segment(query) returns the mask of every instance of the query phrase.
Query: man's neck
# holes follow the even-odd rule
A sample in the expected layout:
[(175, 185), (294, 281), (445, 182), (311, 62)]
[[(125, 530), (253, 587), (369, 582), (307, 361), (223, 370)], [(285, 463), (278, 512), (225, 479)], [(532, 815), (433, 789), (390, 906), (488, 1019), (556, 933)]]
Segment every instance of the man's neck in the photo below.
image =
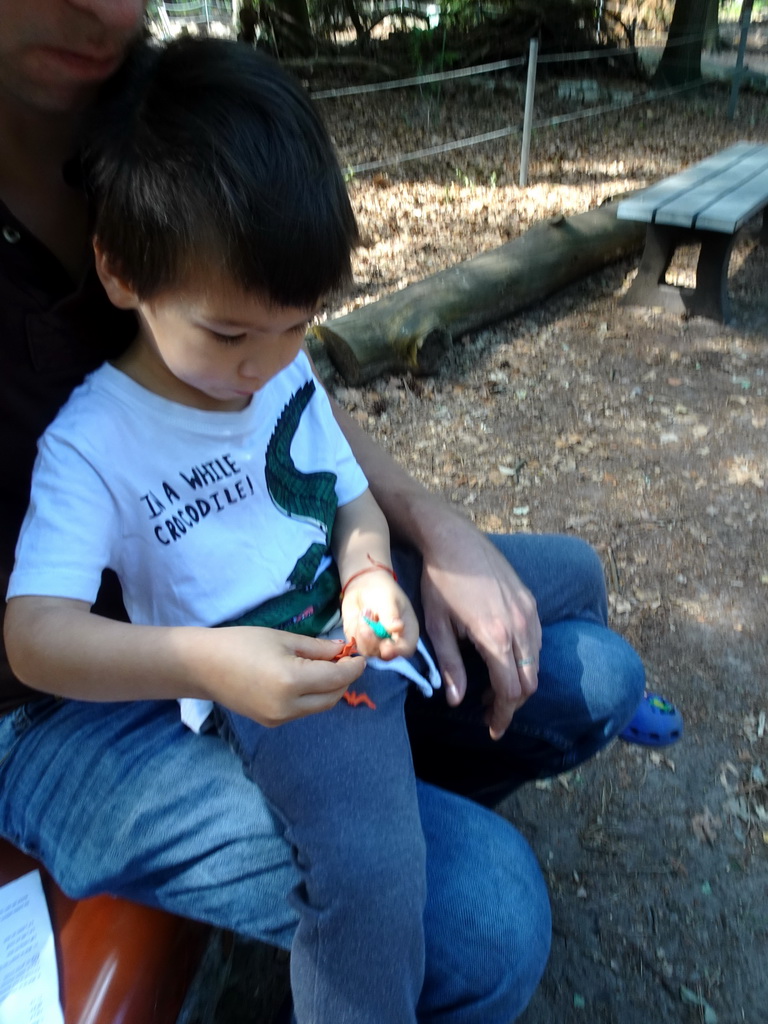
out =
[(73, 278), (77, 279), (82, 271), (87, 250), (85, 201), (83, 197), (64, 183), (62, 165), (73, 154), (79, 114), (39, 112), (0, 95), (0, 136), (4, 140), (0, 154), (0, 196), (14, 215), (54, 253)]
[(0, 171), (16, 154), (36, 160), (45, 159), (49, 162), (57, 158), (61, 161), (71, 154), (81, 115), (79, 111), (73, 110), (68, 112), (39, 110), (11, 96), (7, 96), (0, 92), (0, 130), (7, 144), (0, 155)]

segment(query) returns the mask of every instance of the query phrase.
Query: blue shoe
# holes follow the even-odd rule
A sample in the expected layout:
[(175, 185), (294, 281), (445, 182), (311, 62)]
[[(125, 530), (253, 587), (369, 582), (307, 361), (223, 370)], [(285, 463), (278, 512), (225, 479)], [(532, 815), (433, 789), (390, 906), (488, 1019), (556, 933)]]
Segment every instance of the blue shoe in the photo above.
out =
[(647, 692), (629, 723), (618, 736), (625, 741), (647, 746), (661, 747), (673, 744), (683, 736), (683, 717), (675, 706), (658, 694)]

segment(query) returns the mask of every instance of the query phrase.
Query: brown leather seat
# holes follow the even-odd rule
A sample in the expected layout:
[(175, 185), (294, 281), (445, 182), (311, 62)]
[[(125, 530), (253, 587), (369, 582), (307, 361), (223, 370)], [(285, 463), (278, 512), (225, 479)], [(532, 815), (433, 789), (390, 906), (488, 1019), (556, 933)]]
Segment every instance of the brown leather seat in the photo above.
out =
[(210, 930), (207, 926), (110, 896), (101, 896), (75, 901), (65, 895), (42, 866), (0, 838), (0, 886), (36, 868), (40, 871), (49, 909), (56, 945), (61, 1000), (66, 1024), (174, 1024), (203, 953)]

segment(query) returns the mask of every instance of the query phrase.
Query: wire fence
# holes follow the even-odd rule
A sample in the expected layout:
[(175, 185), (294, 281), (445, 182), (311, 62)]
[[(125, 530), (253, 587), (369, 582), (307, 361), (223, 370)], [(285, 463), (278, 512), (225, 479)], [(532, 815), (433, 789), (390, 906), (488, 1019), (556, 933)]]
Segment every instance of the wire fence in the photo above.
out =
[(240, 6), (238, 0), (150, 0), (148, 11), (150, 23), (161, 37), (168, 38), (174, 34), (174, 26), (192, 25), (205, 28), (209, 31), (217, 24), (227, 27), (236, 25)]
[[(446, 71), (422, 74), (399, 79), (310, 91), (314, 100), (322, 102), (407, 89), (420, 89), (462, 79), (476, 79), (488, 75), (500, 75), (527, 69), (528, 75), (524, 90), (524, 114), (520, 119), (492, 130), (459, 139), (449, 139), (413, 151), (389, 154), (351, 164), (346, 169), (350, 176), (375, 172), (520, 135), (523, 139), (521, 158), (520, 185), (527, 184), (527, 144), (531, 131), (550, 128), (580, 119), (601, 117), (646, 103), (662, 103), (701, 86), (700, 82), (678, 87), (661, 89), (653, 88), (638, 78), (634, 92), (616, 98), (541, 118), (536, 118), (533, 97), (537, 68), (541, 66), (572, 65), (589, 62), (592, 67), (603, 61), (624, 60), (631, 68), (648, 67), (661, 52), (664, 46), (685, 47), (699, 37), (682, 37), (670, 42), (663, 36), (659, 36), (655, 47), (618, 46), (567, 53), (550, 53), (541, 55), (532, 47), (528, 55)], [(234, 34), (240, 0), (154, 0), (148, 10), (161, 36), (174, 35), (174, 25), (191, 24), (210, 30), (212, 24), (230, 25)], [(577, 100), (599, 99), (599, 89), (585, 88)]]
[[(347, 174), (352, 175), (374, 172), (519, 135), (524, 137), (533, 130), (546, 129), (577, 120), (608, 115), (647, 103), (660, 103), (700, 88), (701, 82), (671, 88), (653, 88), (638, 80), (636, 93), (619, 98), (542, 118), (535, 118), (532, 94), (536, 76), (530, 74), (530, 63), (533, 59), (538, 66), (545, 65), (591, 63), (619, 58), (642, 64), (644, 60), (643, 52), (630, 46), (564, 53), (527, 56), (449, 71), (362, 85), (313, 91), (313, 99), (320, 101), (408, 88), (420, 88), (461, 78), (473, 78), (528, 67), (529, 72), (524, 99), (525, 114), (518, 122), (460, 139), (453, 139), (409, 152), (399, 153), (351, 164), (347, 168)], [(521, 185), (527, 184), (526, 150), (524, 145), (521, 160)], [(685, 46), (698, 37), (677, 38), (671, 46)], [(590, 93), (587, 87), (581, 94), (582, 100)]]

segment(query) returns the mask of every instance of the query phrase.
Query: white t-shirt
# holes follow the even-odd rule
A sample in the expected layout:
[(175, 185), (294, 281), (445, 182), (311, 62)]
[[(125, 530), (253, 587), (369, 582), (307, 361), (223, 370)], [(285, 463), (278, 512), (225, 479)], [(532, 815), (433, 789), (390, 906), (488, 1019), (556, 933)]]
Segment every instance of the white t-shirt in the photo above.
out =
[[(245, 410), (236, 412), (206, 411), (178, 405), (147, 390), (107, 363), (97, 370), (75, 391), (40, 441), (29, 508), (20, 535), (7, 597), (38, 594), (94, 602), (104, 568), (112, 568), (121, 580), (126, 610), (135, 624), (212, 626), (239, 617), (266, 600), (296, 588), (289, 580), (301, 556), (313, 545), (327, 547), (335, 500), (342, 506), (362, 494), (368, 484), (332, 414), (326, 393), (316, 383), (306, 356), (301, 352), (294, 362), (257, 392)], [(313, 573), (316, 578), (330, 562), (325, 553)]]
[[(317, 385), (306, 355), (302, 353), (254, 396), (246, 409), (236, 412), (204, 411), (177, 404), (150, 392), (107, 363), (79, 386), (40, 440), (29, 507), (19, 537), (7, 596), (38, 595), (94, 602), (104, 568), (113, 568), (121, 582), (126, 609), (134, 624), (214, 626), (238, 619), (270, 600), (271, 621), (258, 623), (286, 628), (315, 614), (315, 633), (330, 625), (316, 601), (326, 590), (331, 559), (327, 551), (335, 509), (362, 495), (368, 484), (335, 420), (326, 393)], [(371, 658), (368, 665), (406, 675), (428, 696), (440, 685), (439, 673), (422, 642), (418, 643), (426, 669), (421, 673), (402, 657), (386, 663)], [(182, 719), (196, 731), (210, 712), (210, 702), (181, 699)]]

